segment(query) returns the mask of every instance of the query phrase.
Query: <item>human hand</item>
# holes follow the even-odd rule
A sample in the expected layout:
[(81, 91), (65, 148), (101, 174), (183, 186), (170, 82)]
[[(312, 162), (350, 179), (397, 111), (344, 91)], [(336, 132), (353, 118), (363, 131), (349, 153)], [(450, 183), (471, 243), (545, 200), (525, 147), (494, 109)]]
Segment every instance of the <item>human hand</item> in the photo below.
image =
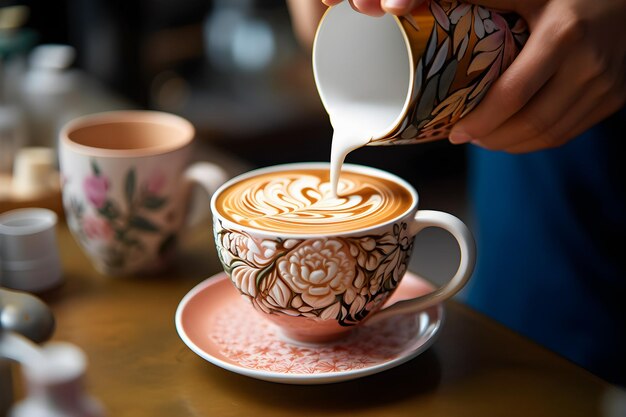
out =
[(515, 11), (527, 21), (531, 35), (517, 58), (492, 86), (481, 103), (453, 127), (450, 137), (451, 143), (471, 142), (488, 149), (516, 153), (523, 153), (560, 146), (621, 108), (626, 100), (626, 0), (538, 0), (526, 1), (504, 0), (468, 0), (491, 8)]
[[(488, 149), (517, 153), (528, 152), (560, 146), (620, 109), (626, 101), (626, 0), (463, 0), (468, 2), (499, 10), (515, 11), (527, 21), (530, 31), (530, 37), (518, 57), (491, 87), (482, 102), (454, 126), (450, 135), (450, 142), (457, 144), (471, 142)], [(349, 0), (355, 10), (373, 16), (379, 16), (387, 12), (397, 15), (406, 14), (418, 7), (422, 0)], [(322, 0), (329, 7), (343, 0)]]

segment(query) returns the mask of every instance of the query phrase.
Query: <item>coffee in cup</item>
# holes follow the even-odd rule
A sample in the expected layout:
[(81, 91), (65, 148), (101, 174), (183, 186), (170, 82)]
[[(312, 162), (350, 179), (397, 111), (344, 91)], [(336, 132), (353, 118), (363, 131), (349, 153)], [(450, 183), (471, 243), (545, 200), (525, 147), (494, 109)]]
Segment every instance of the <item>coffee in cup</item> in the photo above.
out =
[(288, 171), (271, 171), (241, 180), (222, 191), (215, 201), (217, 211), (226, 219), (242, 226), (251, 227), (275, 233), (344, 233), (366, 228), (391, 221), (406, 212), (413, 205), (413, 197), (407, 189), (388, 179), (354, 171), (345, 171), (341, 178), (338, 198), (331, 194), (329, 169), (311, 168)]
[[(470, 232), (462, 222), (450, 214), (434, 211), (418, 211), (418, 195), (410, 184), (398, 177), (378, 169), (348, 164), (344, 166), (336, 195), (332, 191), (328, 163), (302, 163), (277, 166), (253, 171), (230, 180), (217, 190), (211, 199), (216, 246), (220, 260), (235, 286), (257, 311), (278, 325), (287, 338), (302, 342), (325, 342), (342, 336), (361, 323), (395, 314), (419, 311), (449, 298), (464, 286), (471, 274), (475, 261), (474, 243)], [(460, 267), (450, 281), (430, 294), (382, 308), (405, 274), (416, 234), (426, 227), (440, 227), (451, 233), (459, 244), (461, 255)]]

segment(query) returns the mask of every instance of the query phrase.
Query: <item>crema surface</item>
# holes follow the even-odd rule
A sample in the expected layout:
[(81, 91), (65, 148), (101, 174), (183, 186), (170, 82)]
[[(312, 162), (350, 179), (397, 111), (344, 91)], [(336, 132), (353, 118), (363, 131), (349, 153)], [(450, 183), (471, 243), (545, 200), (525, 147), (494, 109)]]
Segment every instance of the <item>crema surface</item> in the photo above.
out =
[(273, 232), (305, 234), (338, 233), (360, 229), (392, 220), (404, 214), (413, 204), (413, 198), (410, 192), (402, 186), (389, 180), (346, 170), (342, 171), (338, 186), (338, 198), (332, 192), (328, 169), (301, 169), (266, 173), (240, 181), (223, 190), (215, 201), (216, 209), (224, 218), (240, 225)]

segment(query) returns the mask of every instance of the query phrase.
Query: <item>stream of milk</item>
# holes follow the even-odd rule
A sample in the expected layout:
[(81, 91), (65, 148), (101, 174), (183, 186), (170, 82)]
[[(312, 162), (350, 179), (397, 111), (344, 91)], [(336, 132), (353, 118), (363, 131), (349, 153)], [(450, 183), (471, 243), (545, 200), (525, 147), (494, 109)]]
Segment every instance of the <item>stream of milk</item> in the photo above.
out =
[(337, 196), (341, 169), (347, 155), (354, 150), (367, 145), (372, 139), (382, 135), (392, 126), (399, 112), (397, 104), (392, 104), (348, 101), (344, 101), (329, 111), (330, 119), (334, 131), (332, 141), (330, 165), (330, 178), (333, 195)]

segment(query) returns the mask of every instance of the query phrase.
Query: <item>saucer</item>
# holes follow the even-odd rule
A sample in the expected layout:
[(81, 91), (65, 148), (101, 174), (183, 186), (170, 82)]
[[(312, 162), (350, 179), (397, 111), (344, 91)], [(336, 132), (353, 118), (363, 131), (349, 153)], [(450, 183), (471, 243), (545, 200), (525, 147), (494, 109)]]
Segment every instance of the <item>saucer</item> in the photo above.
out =
[[(240, 295), (226, 274), (222, 272), (207, 279), (192, 289), (180, 302), (175, 315), (176, 328), (182, 340), (191, 350), (204, 359), (224, 369), (254, 378), (268, 381), (291, 384), (320, 384), (350, 380), (377, 373), (397, 366), (417, 356), (432, 344), (442, 325), (444, 313), (443, 306), (438, 305), (418, 313), (395, 316), (358, 327), (344, 339), (324, 344), (306, 344), (289, 341), (283, 337), (277, 327), (254, 310), (252, 306)], [(430, 292), (434, 289), (431, 284), (411, 272), (405, 275), (388, 304)]]

